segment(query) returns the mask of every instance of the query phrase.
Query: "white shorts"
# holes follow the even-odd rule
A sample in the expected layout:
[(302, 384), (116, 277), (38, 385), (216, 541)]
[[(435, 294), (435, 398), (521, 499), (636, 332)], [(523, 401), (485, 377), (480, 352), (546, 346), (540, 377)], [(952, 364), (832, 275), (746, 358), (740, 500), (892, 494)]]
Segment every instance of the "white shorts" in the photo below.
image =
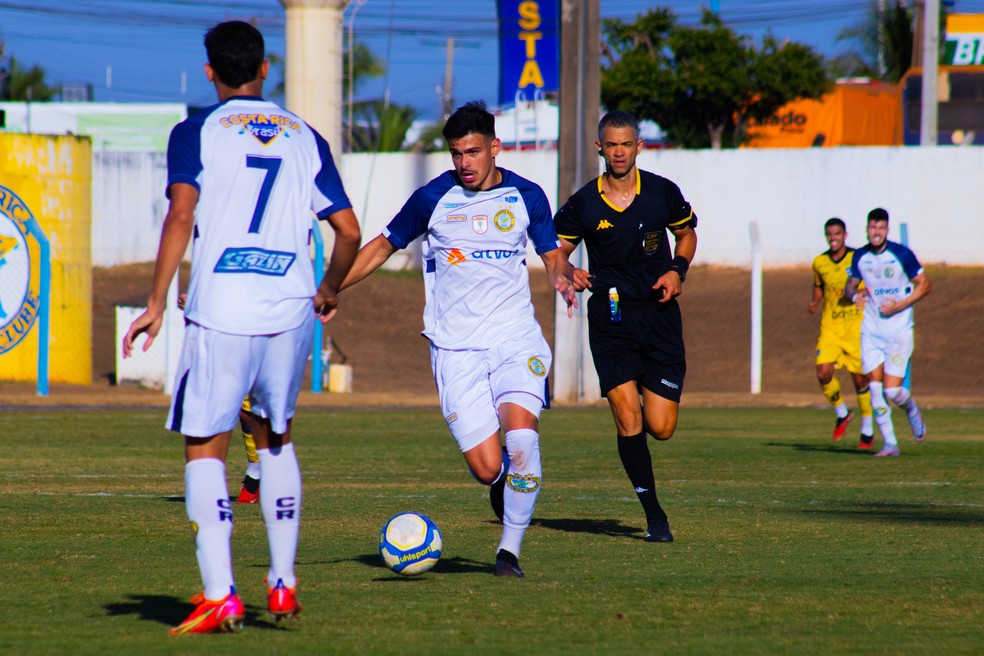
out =
[(882, 336), (863, 331), (861, 337), (861, 356), (863, 373), (868, 374), (882, 364), (884, 374), (904, 379), (913, 350), (913, 332), (910, 328), (891, 336)]
[(206, 328), (191, 322), (187, 323), (166, 427), (189, 437), (208, 437), (232, 430), (237, 423), (244, 396), (249, 394), (252, 414), (269, 419), (273, 433), (285, 433), (287, 422), (294, 414), (306, 364), (311, 351), (313, 313), (300, 327), (282, 333), (256, 336), (227, 334)]
[(499, 348), (483, 350), (447, 350), (431, 345), (431, 360), (442, 411), (451, 432), (463, 453), (474, 448), (499, 430), (498, 406), (506, 402), (518, 404), (538, 418), (548, 399), (547, 375), (552, 361), (549, 347), (538, 329), (525, 336), (512, 340)]

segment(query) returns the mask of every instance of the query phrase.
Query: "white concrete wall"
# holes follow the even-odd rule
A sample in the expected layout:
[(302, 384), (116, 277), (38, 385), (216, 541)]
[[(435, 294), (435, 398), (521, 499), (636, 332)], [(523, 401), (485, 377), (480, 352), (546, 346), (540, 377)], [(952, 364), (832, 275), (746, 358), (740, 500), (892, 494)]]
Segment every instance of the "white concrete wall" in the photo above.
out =
[(827, 218), (838, 215), (848, 225), (848, 245), (864, 245), (866, 215), (873, 207), (884, 207), (890, 214), (892, 240), (900, 241), (899, 223), (907, 223), (910, 244), (922, 262), (973, 265), (984, 265), (984, 148), (976, 147), (848, 147), (824, 149), (756, 149), (721, 151), (649, 151), (640, 156), (640, 166), (675, 180), (699, 216), (697, 263), (750, 266), (748, 224), (758, 222), (766, 266), (804, 265), (825, 248), (822, 225)]
[[(922, 262), (984, 266), (984, 147), (903, 148), (757, 149), (721, 151), (645, 151), (640, 158), (640, 166), (676, 181), (693, 205), (700, 219), (697, 263), (746, 266), (750, 265), (748, 224), (758, 222), (767, 266), (804, 265), (826, 247), (821, 226), (828, 217), (839, 216), (848, 223), (849, 245), (863, 245), (865, 217), (869, 210), (880, 205), (890, 212), (893, 228), (890, 238), (899, 240), (898, 224), (907, 223), (911, 244)], [(154, 259), (166, 205), (164, 190), (167, 169), (160, 153), (95, 152), (93, 166), (93, 262), (99, 267)], [(342, 176), (367, 240), (379, 234), (416, 188), (451, 167), (447, 152), (425, 155), (405, 153), (343, 155)], [(541, 184), (554, 210), (558, 207), (556, 151), (522, 152), (502, 152), (497, 163)], [(413, 248), (392, 258), (390, 268), (419, 267), (419, 251)], [(528, 258), (530, 266), (540, 266), (539, 257)]]
[(94, 151), (92, 173), (92, 256), (94, 266), (111, 266), (130, 263), (155, 261), (161, 230), (167, 209), (167, 200), (164, 193), (167, 177), (164, 153), (143, 152)]

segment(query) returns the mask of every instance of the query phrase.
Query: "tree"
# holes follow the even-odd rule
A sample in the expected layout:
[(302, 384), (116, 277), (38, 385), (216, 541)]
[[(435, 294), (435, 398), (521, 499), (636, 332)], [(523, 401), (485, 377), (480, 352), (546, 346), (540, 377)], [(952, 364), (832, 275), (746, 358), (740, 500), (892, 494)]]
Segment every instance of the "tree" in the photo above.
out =
[(838, 33), (837, 41), (855, 43), (855, 48), (839, 54), (830, 63), (832, 74), (837, 77), (868, 77), (897, 83), (912, 64), (914, 36), (913, 25), (914, 16), (912, 6), (904, 0), (896, 0), (882, 10), (876, 0), (872, 0), (868, 14), (857, 24), (845, 28)]
[(750, 120), (765, 120), (794, 98), (819, 98), (829, 89), (830, 83), (823, 57), (805, 45), (787, 42), (781, 43), (772, 36), (765, 37), (761, 48), (756, 48), (749, 38), (737, 34), (723, 25), (719, 17), (705, 9), (699, 28), (680, 27), (669, 9), (662, 8), (648, 11), (629, 24), (615, 18), (603, 21), (603, 32), (607, 41), (604, 54), (609, 63), (602, 70), (602, 102), (606, 107), (624, 109), (643, 119), (652, 119), (665, 131), (673, 144), (689, 148), (737, 146), (746, 140), (746, 126)]
[(380, 100), (359, 104), (357, 118), (354, 122), (352, 133), (353, 141), (350, 148), (354, 152), (392, 152), (401, 150), (408, 131), (417, 115), (417, 111), (413, 107), (402, 105), (390, 104)]
[(6, 58), (3, 54), (3, 42), (0, 40), (0, 100), (7, 101), (21, 101), (25, 100), (44, 101), (51, 100), (57, 93), (57, 88), (49, 87), (45, 82), (45, 71), (37, 65), (29, 69), (24, 69), (13, 56)]

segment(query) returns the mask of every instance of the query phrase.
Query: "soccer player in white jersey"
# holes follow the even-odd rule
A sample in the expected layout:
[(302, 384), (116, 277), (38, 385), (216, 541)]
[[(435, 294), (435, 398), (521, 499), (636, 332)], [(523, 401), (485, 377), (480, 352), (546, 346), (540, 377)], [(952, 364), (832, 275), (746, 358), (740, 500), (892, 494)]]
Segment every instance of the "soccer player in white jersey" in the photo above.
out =
[[(262, 35), (247, 23), (237, 21), (218, 24), (204, 36), (208, 60), (204, 71), (216, 88), (219, 103), (189, 117), (172, 130), (167, 153), (169, 209), (164, 223), (147, 310), (131, 324), (122, 344), (125, 357), (133, 353), (135, 337), (147, 333), (143, 351), (150, 347), (161, 326), (168, 287), (191, 240), (192, 268), (185, 311), (186, 329), (167, 426), (185, 436), (186, 509), (196, 535), (196, 553), (205, 591), (191, 599), (196, 608), (173, 634), (227, 631), (242, 627), (245, 609), (235, 590), (230, 545), (233, 515), (226, 482), (225, 459), (244, 396), (249, 395), (264, 489), (260, 502), (272, 557), (267, 577), (269, 610), (278, 620), (299, 614), (294, 570), (302, 495), (301, 477), (289, 430), (307, 358), (311, 351), (314, 316), (334, 314), (337, 288), (353, 263), (362, 235), (325, 140), (299, 118), (260, 96), (268, 69)], [(309, 255), (313, 216), (328, 221), (336, 236), (330, 265), (317, 289)]]
[[(863, 373), (868, 376), (875, 421), (884, 439), (884, 446), (875, 456), (891, 458), (900, 454), (887, 400), (905, 411), (915, 440), (922, 441), (926, 434), (926, 426), (919, 408), (903, 381), (913, 350), (913, 305), (931, 292), (932, 284), (912, 251), (905, 246), (888, 240), (889, 216), (886, 210), (877, 207), (867, 214), (868, 244), (855, 251), (843, 294), (863, 309), (861, 332), (861, 356)], [(859, 285), (862, 280), (866, 289), (859, 293)]]
[[(455, 110), (443, 129), (454, 167), (417, 190), (383, 232), (362, 248), (340, 289), (356, 284), (383, 264), (392, 255), (422, 235), (426, 301), (423, 334), (430, 342), (432, 367), (444, 417), (475, 479), (492, 487), (490, 499), (504, 526), (495, 564), (495, 576), (525, 576), (518, 562), (522, 540), (530, 521), (541, 482), (538, 424), (541, 409), (548, 405), (547, 374), (551, 365), (551, 353), (534, 316), (525, 257), (529, 234), (553, 285), (570, 307), (576, 307), (572, 268), (564, 257), (552, 222), (549, 204), (540, 186), (494, 164), (501, 145), (495, 134), (493, 116), (481, 102), (471, 102)], [(500, 427), (505, 436), (505, 455), (499, 437)]]

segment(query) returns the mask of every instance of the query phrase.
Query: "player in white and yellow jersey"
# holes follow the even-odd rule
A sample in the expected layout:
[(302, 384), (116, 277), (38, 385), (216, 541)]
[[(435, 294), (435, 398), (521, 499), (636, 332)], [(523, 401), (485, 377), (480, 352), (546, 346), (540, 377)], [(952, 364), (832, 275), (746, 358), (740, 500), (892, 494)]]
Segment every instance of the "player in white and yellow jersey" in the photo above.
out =
[(872, 407), (867, 377), (862, 373), (860, 335), (862, 311), (842, 296), (855, 250), (845, 244), (847, 233), (844, 221), (836, 217), (828, 220), (824, 225), (825, 237), (830, 249), (814, 258), (812, 266), (814, 283), (812, 298), (807, 310), (812, 314), (822, 307), (820, 329), (816, 350), (816, 374), (823, 393), (835, 410), (836, 416), (833, 438), (835, 442), (842, 438), (853, 415), (844, 402), (835, 372), (836, 368), (844, 368), (852, 375), (862, 422), (860, 433), (859, 448), (866, 449), (871, 448), (873, 437)]

